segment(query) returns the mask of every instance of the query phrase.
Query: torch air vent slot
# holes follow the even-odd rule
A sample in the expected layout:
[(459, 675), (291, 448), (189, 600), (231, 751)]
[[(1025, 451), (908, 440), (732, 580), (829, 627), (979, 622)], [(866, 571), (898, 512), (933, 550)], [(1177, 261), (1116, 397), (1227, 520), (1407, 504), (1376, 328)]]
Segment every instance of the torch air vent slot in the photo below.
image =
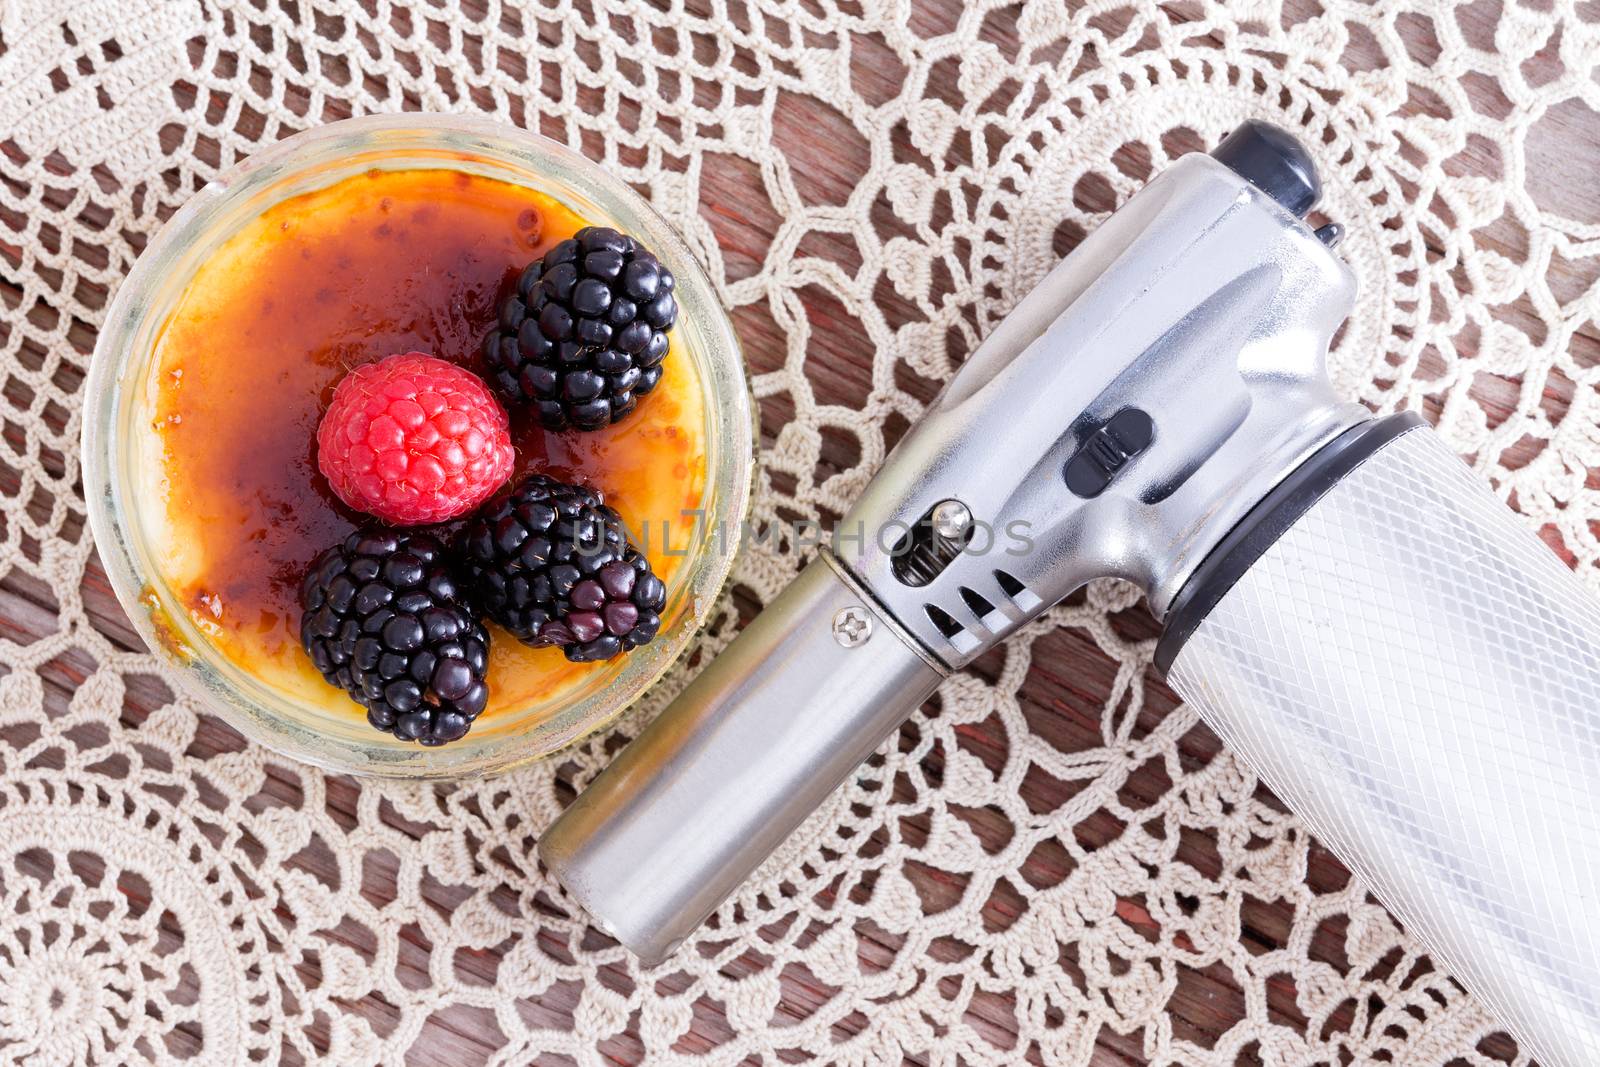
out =
[(982, 620), (995, 611), (995, 606), (980, 594), (968, 587), (962, 586), (959, 590), (959, 594), (966, 605), (978, 619)]
[(936, 503), (900, 537), (891, 552), (891, 571), (903, 585), (920, 588), (929, 584), (961, 553), (972, 539), (974, 525), (970, 511), (959, 501), (951, 499)]
[(964, 627), (954, 618), (935, 604), (929, 603), (924, 605), (924, 609), (929, 619), (946, 639), (951, 639), (964, 632)]
[(1017, 607), (1026, 612), (1031, 612), (1043, 604), (1042, 600), (1015, 577), (1004, 570), (997, 569), (993, 571), (993, 576), (998, 586)]

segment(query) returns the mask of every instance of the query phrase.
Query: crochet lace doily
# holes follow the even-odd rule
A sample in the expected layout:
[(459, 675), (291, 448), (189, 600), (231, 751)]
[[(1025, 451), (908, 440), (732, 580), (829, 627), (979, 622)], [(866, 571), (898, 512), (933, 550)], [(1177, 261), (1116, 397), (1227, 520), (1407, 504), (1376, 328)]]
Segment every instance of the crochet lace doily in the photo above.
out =
[[(484, 112), (567, 141), (629, 179), (690, 238), (735, 317), (752, 367), (765, 441), (756, 520), (836, 518), (956, 365), (1042, 273), (1155, 171), (1250, 116), (1298, 128), (1311, 144), (1364, 295), (1332, 358), (1338, 385), (1377, 409), (1420, 408), (1545, 538), (1595, 582), (1600, 209), (1595, 198), (1597, 4), (1299, 3), (785, 0), (475, 2), (12, 0), (0, 5), (0, 729), (0, 1062), (23, 1064), (465, 1063), (858, 1064), (1485, 1064), (1528, 1059), (1153, 676), (1153, 623), (1126, 587), (1095, 585), (943, 688), (672, 962), (648, 972), (585, 922), (533, 858), (539, 831), (692, 672), (685, 663), (617, 728), (524, 772), (482, 783), (408, 788), (327, 775), (272, 757), (181, 696), (111, 604), (85, 525), (77, 462), (82, 380), (108, 298), (163, 219), (219, 170), (289, 132), (356, 113), (402, 109)], [(798, 555), (766, 542), (744, 557), (701, 650), (712, 653), (798, 570)]]

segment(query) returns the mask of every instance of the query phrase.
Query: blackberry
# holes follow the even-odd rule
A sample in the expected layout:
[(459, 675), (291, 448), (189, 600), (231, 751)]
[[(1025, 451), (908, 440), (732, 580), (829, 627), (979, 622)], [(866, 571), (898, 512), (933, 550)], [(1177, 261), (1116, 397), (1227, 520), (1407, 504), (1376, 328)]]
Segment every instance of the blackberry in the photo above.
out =
[(659, 382), (669, 345), (667, 335), (677, 316), (673, 276), (652, 254), (632, 238), (607, 227), (585, 227), (525, 268), (514, 291), (498, 308), (498, 324), (484, 340), (483, 353), (490, 381), (510, 403), (532, 403), (545, 428), (595, 430), (617, 421), (635, 408), (638, 397), (651, 391)]
[(360, 530), (321, 554), (310, 567), (301, 586), (301, 641), (322, 676), (367, 709), (370, 724), (403, 740), (436, 746), (461, 738), (485, 707), (488, 634), (462, 598), (446, 563), (446, 547), (431, 533)]
[(595, 490), (532, 474), (504, 498), (484, 508), (462, 528), (458, 552), (473, 601), (494, 620), (527, 645), (561, 647), (570, 661), (604, 660), (652, 641), (659, 630), (666, 587), (651, 569), (648, 559), (630, 542), (620, 517)]

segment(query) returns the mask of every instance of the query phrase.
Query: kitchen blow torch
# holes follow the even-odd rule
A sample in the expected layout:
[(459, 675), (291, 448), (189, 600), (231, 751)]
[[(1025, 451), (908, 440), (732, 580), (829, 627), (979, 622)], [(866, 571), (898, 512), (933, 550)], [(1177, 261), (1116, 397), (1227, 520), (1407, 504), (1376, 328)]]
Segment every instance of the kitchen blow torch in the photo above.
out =
[[(1164, 626), (1154, 659), (1172, 686), (1445, 966), (1549, 1066), (1600, 1064), (1600, 601), (1415, 414), (1375, 415), (1338, 395), (1325, 372), (1329, 342), (1354, 305), (1355, 278), (1335, 251), (1341, 230), (1305, 222), (1321, 191), (1309, 153), (1282, 129), (1249, 121), (1209, 153), (1180, 157), (1086, 238), (993, 330), (886, 461), (839, 527), (870, 532), (826, 548), (572, 804), (540, 841), (541, 859), (597, 923), (648, 964), (663, 960), (950, 674), (1093, 578), (1136, 582)], [(1026, 531), (1027, 551), (976, 550), (996, 530)]]

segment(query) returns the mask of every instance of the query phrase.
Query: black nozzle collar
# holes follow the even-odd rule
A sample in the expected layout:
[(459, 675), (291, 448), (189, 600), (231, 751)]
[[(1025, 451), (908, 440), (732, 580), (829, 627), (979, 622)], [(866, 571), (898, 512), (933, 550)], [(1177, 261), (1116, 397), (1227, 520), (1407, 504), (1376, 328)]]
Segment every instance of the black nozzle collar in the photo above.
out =
[(1259, 120), (1250, 120), (1239, 125), (1211, 152), (1211, 156), (1229, 167), (1296, 217), (1303, 218), (1315, 205), (1321, 197), (1321, 183), (1309, 154), (1299, 140), (1284, 129)]

